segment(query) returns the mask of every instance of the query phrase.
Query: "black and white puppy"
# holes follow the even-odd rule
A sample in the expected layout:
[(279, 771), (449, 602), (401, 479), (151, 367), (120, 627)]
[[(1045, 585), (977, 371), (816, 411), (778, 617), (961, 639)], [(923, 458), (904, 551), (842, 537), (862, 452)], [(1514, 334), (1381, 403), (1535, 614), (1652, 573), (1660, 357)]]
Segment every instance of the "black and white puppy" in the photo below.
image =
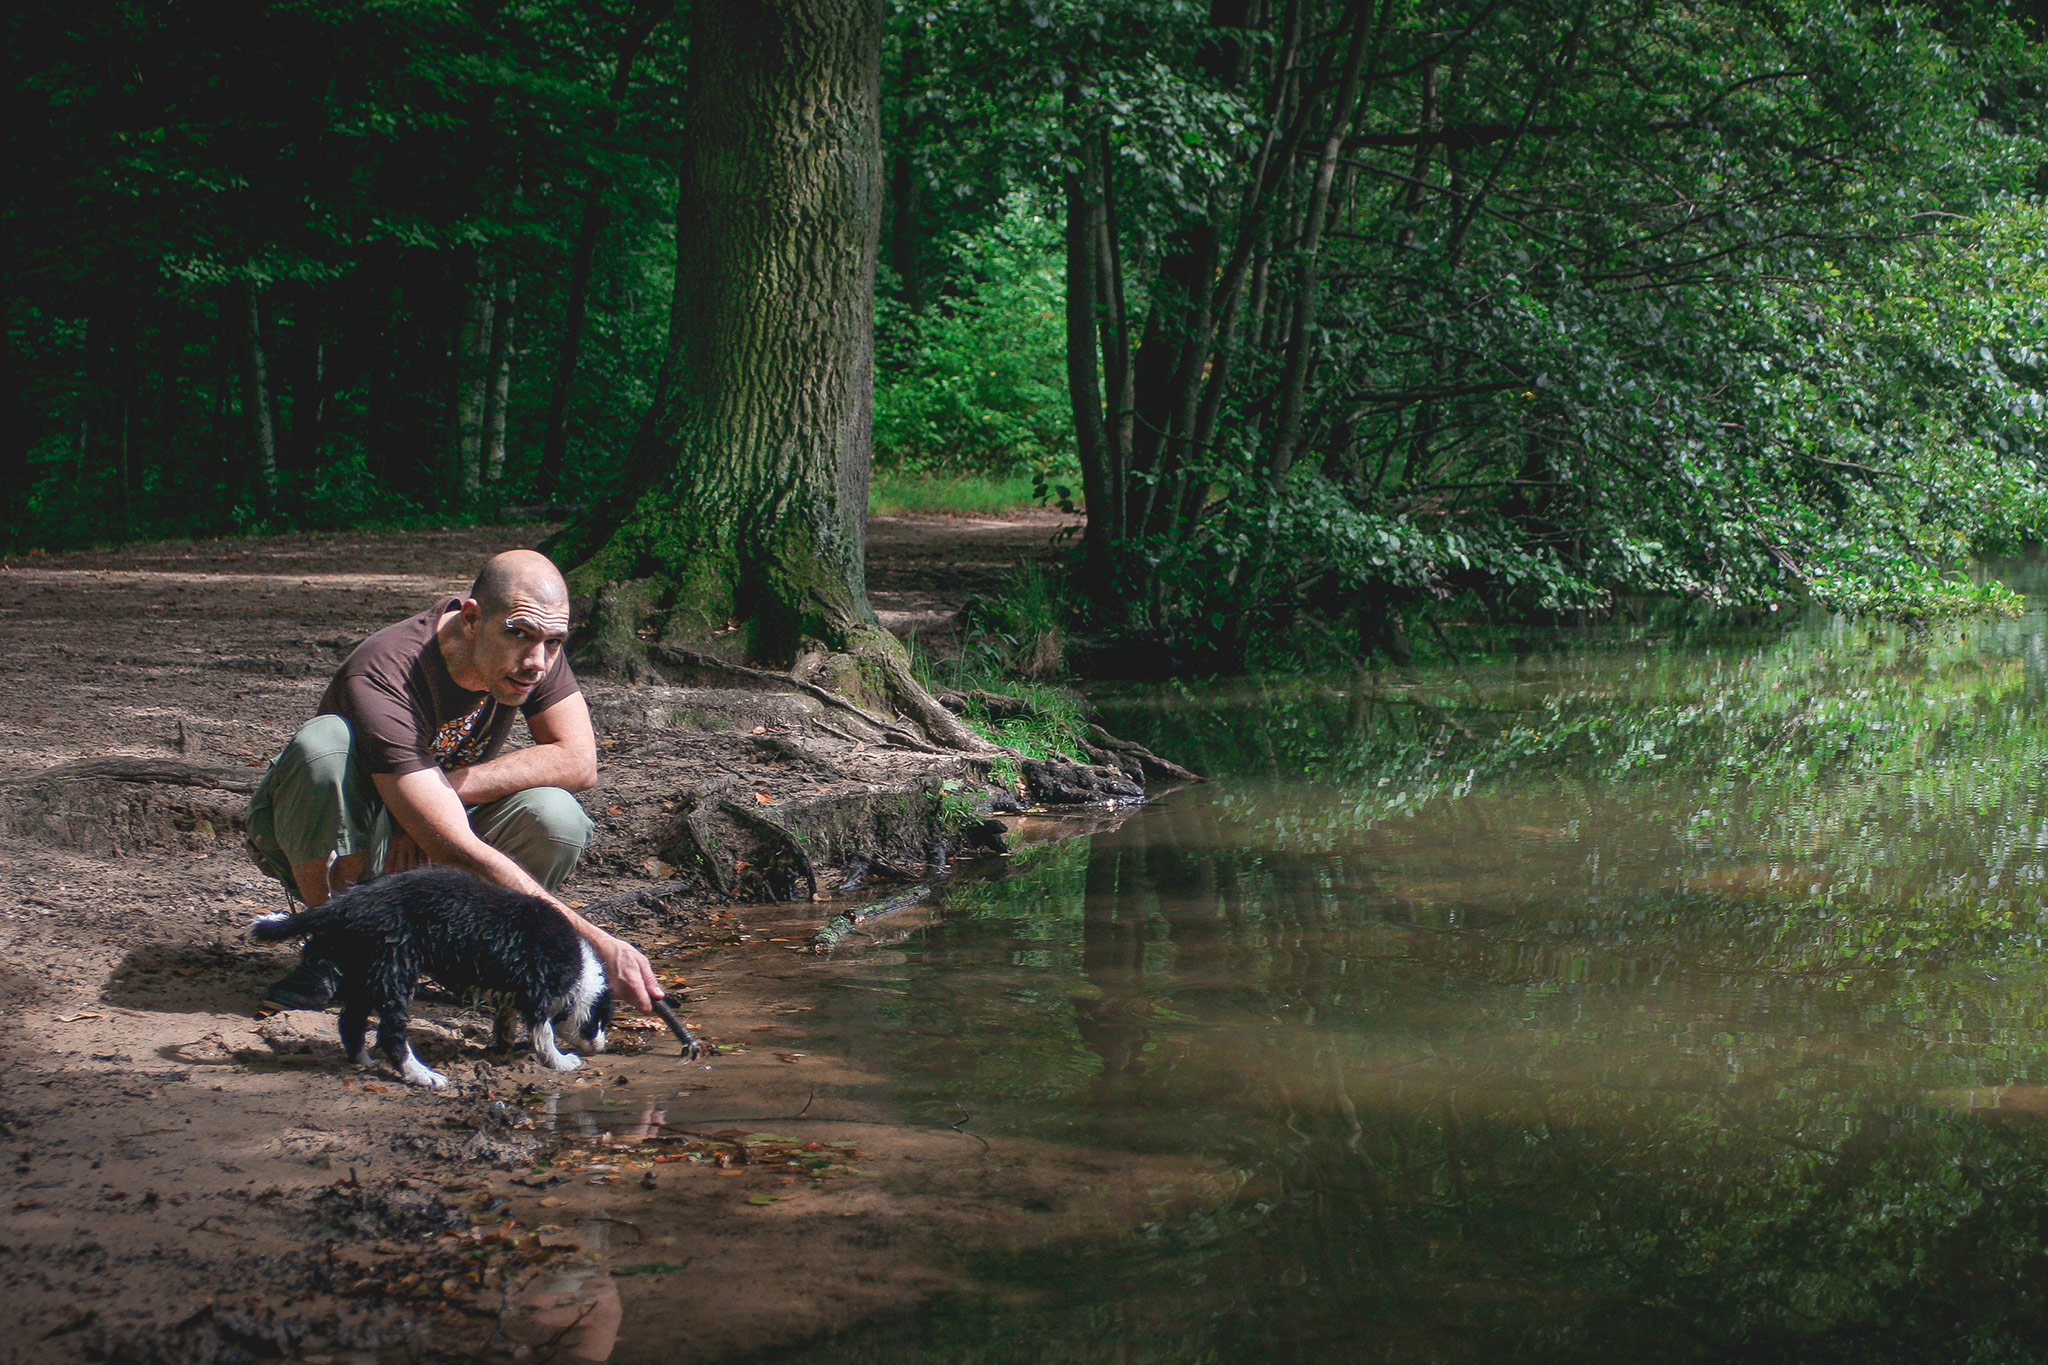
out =
[[(539, 1060), (558, 1071), (575, 1070), (581, 1060), (559, 1050), (556, 1029), (583, 1039), (589, 1052), (603, 1051), (614, 1005), (605, 972), (592, 949), (547, 902), (446, 867), (428, 866), (352, 886), (315, 910), (261, 917), (250, 928), (251, 937), (266, 943), (319, 934), (318, 947), (339, 969), (340, 1039), (351, 1061), (366, 1062), (365, 1033), (370, 1011), (379, 1013), (378, 1047), (409, 1084), (441, 1089), (448, 1079), (418, 1060), (407, 1041), (408, 1012), (417, 981), (425, 974), (458, 995), (485, 993), (501, 996), (526, 1025)], [(684, 1043), (685, 1055), (696, 1057), (707, 1049), (658, 1001), (657, 1012)]]

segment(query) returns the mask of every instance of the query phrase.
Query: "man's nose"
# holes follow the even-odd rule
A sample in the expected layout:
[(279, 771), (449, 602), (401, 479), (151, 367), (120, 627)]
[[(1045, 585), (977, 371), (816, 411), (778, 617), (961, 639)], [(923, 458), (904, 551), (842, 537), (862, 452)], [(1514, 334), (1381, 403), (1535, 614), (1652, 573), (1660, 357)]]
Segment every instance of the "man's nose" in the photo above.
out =
[(547, 650), (544, 642), (535, 642), (523, 654), (520, 661), (521, 670), (538, 673), (545, 670), (547, 663)]

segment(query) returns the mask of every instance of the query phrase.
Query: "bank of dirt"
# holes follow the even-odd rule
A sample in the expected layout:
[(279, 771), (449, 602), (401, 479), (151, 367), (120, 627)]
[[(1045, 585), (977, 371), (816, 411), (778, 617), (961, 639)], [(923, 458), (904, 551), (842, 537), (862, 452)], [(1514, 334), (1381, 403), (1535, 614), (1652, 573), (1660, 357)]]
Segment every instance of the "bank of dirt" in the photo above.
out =
[[(569, 1078), (488, 1050), (489, 1017), (431, 994), (416, 1014), (414, 1043), (456, 1086), (438, 1097), (342, 1061), (327, 1012), (262, 1013), (259, 993), (290, 959), (244, 938), (247, 921), (286, 902), (240, 853), (240, 804), (264, 761), (311, 711), (330, 671), (363, 635), (461, 587), (488, 553), (539, 540), (546, 527), (495, 528), (167, 545), (11, 561), (0, 582), (0, 932), (0, 1132), (6, 1164), (0, 1273), (0, 1358), (198, 1361), (322, 1356), (745, 1359), (957, 1285), (966, 1256), (1109, 1232), (1156, 1214), (1161, 1190), (1204, 1199), (1210, 1174), (1132, 1155), (1081, 1154), (898, 1121), (888, 1098), (883, 998), (819, 987), (860, 971), (862, 935), (821, 956), (810, 934), (841, 911), (939, 873), (973, 848), (891, 838), (871, 791), (941, 802), (984, 791), (984, 772), (877, 735), (804, 692), (730, 685), (627, 689), (589, 684), (605, 762), (587, 802), (600, 833), (567, 894), (647, 946), (695, 1026), (726, 1049), (712, 1063), (686, 1063), (661, 1032), (622, 1027), (614, 1049)], [(977, 577), (1042, 549), (1059, 524), (1033, 516), (1000, 523), (902, 518), (877, 527), (876, 604), (939, 627)], [(1009, 838), (1053, 837), (1112, 813), (1006, 817)], [(711, 877), (682, 864), (692, 838), (718, 845), (726, 870)], [(849, 868), (863, 868), (861, 890), (834, 894)]]

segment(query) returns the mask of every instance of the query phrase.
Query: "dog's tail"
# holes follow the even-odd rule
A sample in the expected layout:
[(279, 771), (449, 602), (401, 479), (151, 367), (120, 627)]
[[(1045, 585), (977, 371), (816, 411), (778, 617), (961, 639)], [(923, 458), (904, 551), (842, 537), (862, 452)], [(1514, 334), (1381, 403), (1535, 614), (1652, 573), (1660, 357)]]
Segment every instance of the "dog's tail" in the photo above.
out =
[(270, 943), (303, 937), (335, 927), (346, 913), (346, 908), (330, 904), (296, 913), (282, 912), (258, 917), (249, 927), (249, 936), (259, 942)]

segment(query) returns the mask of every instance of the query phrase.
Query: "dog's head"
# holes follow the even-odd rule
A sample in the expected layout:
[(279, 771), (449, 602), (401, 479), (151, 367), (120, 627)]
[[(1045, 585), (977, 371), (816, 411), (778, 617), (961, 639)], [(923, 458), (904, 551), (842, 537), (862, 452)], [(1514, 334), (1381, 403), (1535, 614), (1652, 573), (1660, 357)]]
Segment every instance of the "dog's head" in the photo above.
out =
[(614, 1015), (614, 998), (607, 984), (597, 994), (576, 1030), (591, 1052), (603, 1052), (607, 1041), (607, 1030)]

